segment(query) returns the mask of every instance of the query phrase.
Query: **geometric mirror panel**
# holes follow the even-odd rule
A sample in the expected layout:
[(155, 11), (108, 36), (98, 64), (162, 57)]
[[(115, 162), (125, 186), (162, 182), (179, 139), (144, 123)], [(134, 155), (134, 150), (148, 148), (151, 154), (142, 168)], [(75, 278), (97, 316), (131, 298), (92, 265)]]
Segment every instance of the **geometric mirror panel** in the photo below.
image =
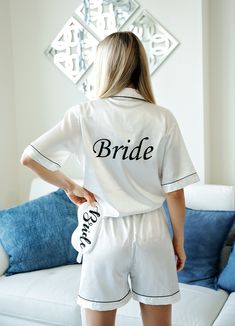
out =
[(139, 5), (136, 1), (130, 0), (113, 1), (105, 0), (92, 0), (88, 1), (85, 1), (74, 11), (99, 38), (101, 40), (108, 35), (119, 30), (128, 20), (137, 9)]
[(94, 77), (93, 73), (89, 71), (86, 75), (85, 78), (80, 81), (78, 85), (78, 90), (82, 93), (88, 98), (90, 99), (94, 98)]
[(98, 41), (94, 37), (84, 26), (73, 17), (71, 17), (56, 37), (52, 42), (47, 52), (48, 56), (53, 57), (54, 64), (75, 84), (79, 81), (83, 74), (87, 73), (86, 72), (93, 62), (95, 57), (96, 46), (98, 45)]
[(170, 54), (176, 47), (179, 43), (175, 38), (160, 25), (160, 23), (145, 10), (131, 23), (129, 30), (136, 34), (140, 39), (143, 44), (148, 55), (149, 65), (151, 75), (159, 66)]

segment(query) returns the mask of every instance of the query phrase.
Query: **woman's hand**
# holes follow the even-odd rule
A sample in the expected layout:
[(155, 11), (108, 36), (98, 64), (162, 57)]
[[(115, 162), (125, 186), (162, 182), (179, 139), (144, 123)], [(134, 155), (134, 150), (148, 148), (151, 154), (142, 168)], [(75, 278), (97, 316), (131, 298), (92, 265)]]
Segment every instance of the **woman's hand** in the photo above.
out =
[(177, 257), (177, 261), (176, 265), (177, 271), (178, 272), (182, 270), (185, 264), (186, 258), (187, 258), (185, 252), (183, 243), (178, 243), (173, 240), (172, 242), (174, 250), (174, 252)]
[(78, 206), (87, 201), (91, 206), (96, 200), (96, 199), (93, 193), (75, 183), (72, 179), (67, 176), (60, 170), (52, 171), (46, 168), (27, 155), (22, 154), (21, 163), (25, 165), (31, 169), (41, 178), (47, 182), (52, 184), (58, 187), (58, 188), (62, 188), (73, 203)]
[(87, 201), (89, 204), (89, 205), (93, 206), (93, 205), (96, 200), (96, 199), (93, 193), (89, 191), (85, 188), (78, 185), (79, 184), (74, 184), (72, 189), (70, 190), (65, 190), (65, 192), (70, 199), (74, 204), (78, 206)]

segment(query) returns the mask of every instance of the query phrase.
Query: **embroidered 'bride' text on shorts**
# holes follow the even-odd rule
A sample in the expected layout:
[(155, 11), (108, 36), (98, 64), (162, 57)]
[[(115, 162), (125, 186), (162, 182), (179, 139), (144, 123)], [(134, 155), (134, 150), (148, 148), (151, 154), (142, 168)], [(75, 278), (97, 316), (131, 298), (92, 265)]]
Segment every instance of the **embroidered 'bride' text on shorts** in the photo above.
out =
[(95, 246), (91, 251), (83, 256), (79, 293), (77, 297), (77, 303), (84, 308), (89, 308), (95, 310), (110, 310), (118, 308), (127, 303), (131, 297), (141, 303), (158, 305), (175, 303), (181, 299), (176, 267), (176, 260), (166, 218), (163, 207), (150, 212), (120, 217), (107, 217), (103, 218), (98, 239)]

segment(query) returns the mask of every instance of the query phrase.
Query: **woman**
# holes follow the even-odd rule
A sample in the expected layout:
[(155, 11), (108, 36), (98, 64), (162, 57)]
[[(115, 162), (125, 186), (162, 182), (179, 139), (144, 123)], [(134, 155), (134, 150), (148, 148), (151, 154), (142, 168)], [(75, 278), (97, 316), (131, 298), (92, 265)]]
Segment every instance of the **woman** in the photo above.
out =
[[(109, 35), (98, 45), (95, 64), (97, 98), (74, 106), (67, 111), (59, 123), (26, 147), (21, 159), (22, 163), (30, 168), (44, 180), (64, 189), (71, 201), (79, 206), (85, 202), (93, 206), (98, 197), (102, 200), (104, 211), (98, 238), (93, 249), (83, 257), (80, 286), (76, 302), (86, 309), (86, 316), (89, 326), (115, 325), (116, 310), (127, 302), (132, 297), (140, 303), (142, 319), (145, 326), (159, 325), (164, 326), (171, 325), (171, 305), (181, 299), (177, 276), (177, 272), (183, 269), (186, 258), (184, 247), (184, 228), (185, 206), (183, 187), (196, 182), (199, 178), (187, 151), (177, 122), (171, 111), (156, 104), (153, 96), (146, 54), (142, 44), (136, 35), (131, 32), (117, 32)], [(76, 155), (84, 170), (84, 186), (79, 185), (59, 170), (71, 153)], [(167, 200), (173, 231), (173, 239), (171, 239), (162, 203)]]

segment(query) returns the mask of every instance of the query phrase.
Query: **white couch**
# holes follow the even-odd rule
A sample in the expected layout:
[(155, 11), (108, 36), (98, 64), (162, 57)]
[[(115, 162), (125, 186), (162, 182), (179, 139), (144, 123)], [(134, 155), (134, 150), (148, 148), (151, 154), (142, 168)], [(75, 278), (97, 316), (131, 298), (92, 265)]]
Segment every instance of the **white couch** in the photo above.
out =
[[(0, 326), (31, 326), (48, 325), (75, 326), (86, 325), (84, 313), (76, 303), (76, 299), (79, 283), (81, 265), (77, 264), (18, 274), (7, 277), (3, 275), (8, 265), (8, 257), (0, 245)], [(217, 291), (205, 287), (180, 283), (180, 287), (182, 299), (172, 306), (172, 317), (173, 321), (172, 326), (235, 326), (235, 293), (229, 293), (221, 289)], [(200, 209), (235, 210), (235, 188), (231, 186), (193, 184), (185, 188), (185, 194), (186, 206), (191, 208)], [(142, 325), (138, 303), (131, 299), (127, 305), (118, 310), (116, 324), (118, 326), (138, 326)], [(45, 182), (39, 178), (35, 178), (32, 183), (29, 199), (33, 199), (57, 189), (58, 188)], [(226, 262), (231, 248), (225, 247), (221, 255), (221, 268)], [(76, 180), (81, 184), (82, 180)]]

